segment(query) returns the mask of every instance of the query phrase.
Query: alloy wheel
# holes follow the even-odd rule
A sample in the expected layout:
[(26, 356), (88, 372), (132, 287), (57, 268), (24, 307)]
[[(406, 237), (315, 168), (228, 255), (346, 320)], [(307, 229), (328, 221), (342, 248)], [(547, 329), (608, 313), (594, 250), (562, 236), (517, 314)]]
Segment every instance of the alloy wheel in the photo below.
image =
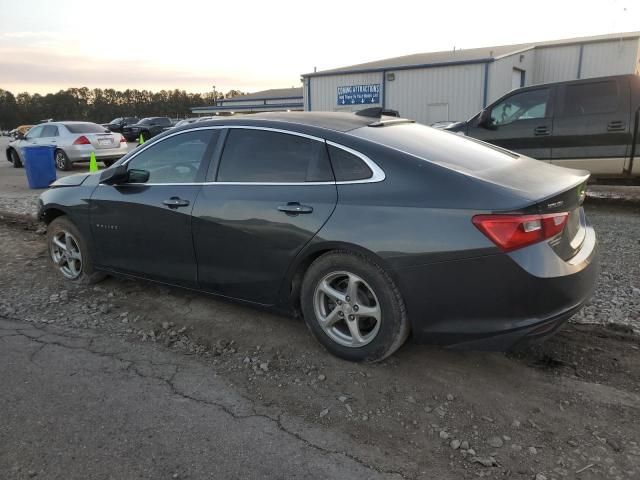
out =
[(375, 292), (367, 282), (355, 274), (345, 271), (338, 271), (326, 275), (317, 285), (314, 294), (314, 309), (317, 321), (323, 330), (332, 340), (341, 345), (354, 348), (362, 347), (373, 341), (379, 330), (382, 317), (381, 307)]
[(78, 242), (72, 234), (64, 230), (60, 230), (53, 235), (51, 240), (50, 249), (51, 256), (54, 263), (66, 278), (74, 280), (78, 278), (82, 272), (82, 255)]
[(63, 170), (66, 168), (66, 161), (64, 153), (61, 151), (57, 151), (55, 155), (55, 162), (58, 169)]

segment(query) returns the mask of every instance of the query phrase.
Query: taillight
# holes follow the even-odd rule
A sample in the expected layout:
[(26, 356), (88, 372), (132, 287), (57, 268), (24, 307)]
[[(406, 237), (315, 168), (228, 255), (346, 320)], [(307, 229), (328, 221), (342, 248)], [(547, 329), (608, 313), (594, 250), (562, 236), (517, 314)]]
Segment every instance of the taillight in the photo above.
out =
[(124, 136), (121, 135), (120, 138), (120, 143), (127, 143), (126, 138), (125, 140)]
[(79, 136), (73, 143), (73, 145), (86, 145), (90, 144), (90, 142), (86, 136), (82, 135), (83, 136)]
[(472, 220), (475, 226), (504, 252), (512, 251), (550, 238), (562, 232), (567, 222), (569, 214), (566, 212), (561, 213), (534, 215), (515, 215), (509, 214), (475, 215)]

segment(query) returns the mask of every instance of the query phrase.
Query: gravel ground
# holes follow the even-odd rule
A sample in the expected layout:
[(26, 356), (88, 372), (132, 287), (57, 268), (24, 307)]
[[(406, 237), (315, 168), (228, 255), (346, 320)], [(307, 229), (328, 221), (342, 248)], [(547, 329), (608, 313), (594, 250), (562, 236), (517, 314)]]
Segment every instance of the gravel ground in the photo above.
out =
[[(145, 444), (144, 459), (135, 448), (118, 449), (119, 465), (131, 465), (131, 473), (143, 464), (180, 464), (180, 478), (201, 478), (206, 458), (167, 462), (167, 445), (175, 444), (175, 452), (188, 451), (192, 422), (215, 423), (214, 412), (183, 410), (181, 422), (164, 409), (149, 419), (149, 408), (134, 377), (105, 386), (116, 375), (86, 364), (88, 354), (111, 339), (123, 340), (130, 346), (114, 350), (156, 360), (158, 367), (181, 362), (181, 355), (200, 363), (200, 376), (193, 385), (184, 386), (172, 404), (193, 399), (217, 405), (219, 392), (210, 382), (223, 381), (226, 394), (250, 400), (254, 414), (272, 419), (282, 430), (330, 456), (338, 454), (389, 478), (432, 479), (510, 478), (515, 479), (634, 479), (640, 477), (640, 339), (634, 335), (597, 326), (572, 325), (539, 347), (513, 355), (451, 351), (409, 344), (383, 363), (359, 366), (332, 357), (319, 347), (299, 320), (274, 315), (191, 292), (120, 278), (111, 278), (91, 288), (66, 282), (49, 266), (44, 237), (22, 223), (0, 223), (0, 254), (5, 262), (0, 281), (0, 318), (14, 325), (3, 341), (18, 353), (21, 332), (29, 331), (42, 342), (69, 342), (80, 335), (94, 338), (87, 347), (76, 347), (49, 358), (53, 351), (31, 356), (39, 376), (25, 378), (25, 387), (0, 389), (0, 471), (13, 473), (6, 478), (65, 478), (65, 468), (81, 469), (81, 459), (107, 457), (112, 445), (92, 441), (93, 416), (78, 413), (68, 398), (86, 390), (98, 400), (104, 391), (121, 392), (108, 398), (118, 403), (118, 416), (136, 419), (145, 412), (144, 428), (126, 428), (128, 445)], [(62, 391), (47, 384), (46, 396), (26, 388), (32, 381), (47, 382), (48, 362), (54, 377), (64, 379)], [(229, 434), (234, 439), (250, 434), (238, 423)], [(177, 394), (170, 391), (157, 391), (159, 405)], [(148, 346), (170, 355), (177, 358), (159, 361)], [(124, 435), (118, 421), (110, 427), (118, 438)], [(22, 403), (31, 407), (30, 414), (10, 406)], [(628, 211), (601, 212), (606, 216), (626, 216)], [(140, 478), (172, 478), (171, 472), (161, 476), (145, 474)], [(100, 473), (86, 478), (105, 478), (109, 470)], [(317, 478), (320, 472), (308, 472), (304, 478)], [(55, 453), (44, 446), (56, 444)], [(164, 434), (167, 420), (173, 427)]]

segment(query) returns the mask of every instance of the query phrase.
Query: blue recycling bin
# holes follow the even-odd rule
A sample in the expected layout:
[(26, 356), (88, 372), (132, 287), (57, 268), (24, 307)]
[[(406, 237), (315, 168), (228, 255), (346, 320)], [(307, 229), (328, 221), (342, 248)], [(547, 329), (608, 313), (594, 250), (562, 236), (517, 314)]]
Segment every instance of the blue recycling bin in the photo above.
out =
[(55, 150), (55, 146), (41, 145), (35, 146), (27, 146), (22, 149), (23, 153), (24, 163), (29, 188), (34, 189), (48, 188), (51, 183), (56, 180), (56, 174), (54, 154)]

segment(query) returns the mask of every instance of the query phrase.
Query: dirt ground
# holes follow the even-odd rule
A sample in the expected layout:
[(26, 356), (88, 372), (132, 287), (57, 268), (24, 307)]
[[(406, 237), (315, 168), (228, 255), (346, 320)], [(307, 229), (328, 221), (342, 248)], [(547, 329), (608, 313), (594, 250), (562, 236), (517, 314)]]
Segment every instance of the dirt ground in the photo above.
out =
[[(639, 320), (638, 257), (638, 208), (595, 206), (587, 210), (598, 231), (608, 229), (611, 221), (637, 226), (604, 238), (603, 276), (593, 301), (585, 310), (597, 320), (600, 316), (620, 312), (620, 322), (586, 325), (570, 323), (553, 339), (523, 352), (507, 354), (454, 351), (409, 343), (387, 361), (371, 365), (353, 364), (331, 357), (312, 339), (302, 321), (222, 301), (206, 295), (123, 278), (110, 278), (95, 287), (75, 286), (59, 278), (48, 263), (43, 235), (35, 231), (38, 226), (5, 220), (0, 226), (0, 254), (5, 263), (0, 278), (0, 318), (24, 323), (36, 328), (54, 328), (69, 332), (91, 331), (99, 335), (123, 339), (134, 347), (153, 348), (193, 359), (253, 403), (255, 411), (273, 418), (286, 418), (283, 427), (309, 444), (343, 454), (377, 471), (407, 478), (433, 478), (596, 479), (640, 479), (640, 338), (630, 325)], [(322, 444), (325, 432), (333, 434), (332, 445)], [(623, 299), (618, 309), (612, 297)], [(620, 247), (628, 254), (620, 258)]]

